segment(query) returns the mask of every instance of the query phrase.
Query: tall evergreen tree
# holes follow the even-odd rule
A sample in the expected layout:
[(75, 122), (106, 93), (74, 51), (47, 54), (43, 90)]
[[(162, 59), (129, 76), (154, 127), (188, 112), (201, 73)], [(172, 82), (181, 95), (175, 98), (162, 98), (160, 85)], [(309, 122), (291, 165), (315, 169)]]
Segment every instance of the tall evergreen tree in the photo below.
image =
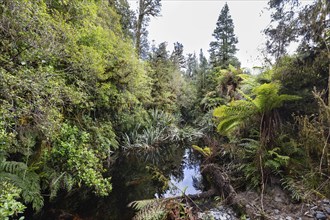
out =
[(234, 33), (234, 26), (233, 21), (229, 12), (229, 8), (227, 2), (222, 9), (217, 21), (215, 30), (212, 35), (216, 39), (210, 43), (210, 50), (209, 48), (210, 56), (210, 61), (213, 66), (218, 66), (227, 67), (229, 63), (237, 66), (239, 65), (238, 59), (234, 56), (237, 50), (236, 45), (238, 42), (238, 40)]
[(198, 62), (196, 56), (196, 54), (189, 53), (186, 61), (186, 75), (191, 78), (195, 78), (198, 66)]
[(131, 10), (129, 4), (127, 0), (109, 0), (109, 5), (115, 9), (116, 11), (120, 16), (120, 23), (123, 31), (125, 35), (131, 38), (135, 37), (134, 36), (134, 26), (136, 22), (136, 19), (134, 11)]
[(207, 84), (206, 83), (206, 76), (208, 68), (208, 63), (206, 57), (205, 57), (202, 49), (200, 49), (199, 57), (198, 68), (198, 74), (197, 79), (198, 83), (198, 90), (200, 93), (205, 92), (202, 90), (204, 90)]
[(183, 45), (181, 43), (177, 42), (175, 43), (174, 44), (174, 49), (171, 55), (171, 59), (174, 64), (179, 68), (184, 68), (186, 63), (185, 56), (184, 58), (183, 51)]
[(146, 29), (150, 20), (150, 17), (156, 17), (160, 15), (161, 5), (161, 0), (139, 0), (138, 13), (136, 28), (135, 35), (135, 45), (137, 53), (140, 57), (144, 58), (146, 57), (146, 53), (145, 49), (147, 48), (148, 50), (148, 44), (147, 37), (148, 33)]

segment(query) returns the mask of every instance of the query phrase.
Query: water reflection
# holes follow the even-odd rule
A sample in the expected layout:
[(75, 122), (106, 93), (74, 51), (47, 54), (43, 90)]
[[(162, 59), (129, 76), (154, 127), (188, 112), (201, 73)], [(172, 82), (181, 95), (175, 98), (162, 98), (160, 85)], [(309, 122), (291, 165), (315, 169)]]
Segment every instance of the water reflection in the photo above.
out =
[[(188, 187), (185, 191), (186, 194), (193, 194), (199, 192), (201, 179), (199, 172), (200, 159), (194, 154), (191, 149), (175, 145), (163, 147), (159, 152), (157, 158), (150, 159), (140, 155), (131, 154), (127, 155), (124, 154), (119, 156), (109, 175), (112, 176), (113, 192), (107, 197), (101, 198), (96, 196), (91, 192), (85, 189), (80, 189), (69, 194), (63, 194), (44, 208), (37, 219), (43, 219), (50, 210), (64, 210), (68, 212), (77, 214), (81, 219), (96, 220), (100, 219), (117, 220), (133, 219), (134, 211), (126, 206), (132, 201), (162, 197), (181, 195), (183, 190)], [(171, 179), (171, 184), (166, 184)], [(49, 220), (59, 218), (52, 218), (48, 217)]]
[(199, 161), (190, 149), (186, 148), (185, 151), (183, 159), (181, 164), (181, 168), (183, 168), (183, 170), (181, 170), (182, 174), (179, 178), (175, 173), (170, 175), (170, 189), (166, 191), (165, 192), (163, 196), (166, 198), (169, 197), (182, 195), (182, 193), (189, 194), (195, 194), (201, 192), (201, 183), (200, 166)]

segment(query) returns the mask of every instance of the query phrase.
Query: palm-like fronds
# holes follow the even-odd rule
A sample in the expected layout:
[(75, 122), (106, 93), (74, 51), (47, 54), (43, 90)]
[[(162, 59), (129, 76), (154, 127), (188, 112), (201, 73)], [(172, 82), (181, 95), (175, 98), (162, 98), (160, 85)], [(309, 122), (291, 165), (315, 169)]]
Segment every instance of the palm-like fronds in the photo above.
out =
[(253, 92), (256, 96), (254, 100), (252, 101), (255, 106), (260, 113), (264, 113), (269, 112), (274, 109), (281, 107), (285, 101), (291, 101), (300, 99), (300, 97), (298, 96), (283, 94), (279, 95), (278, 92), (279, 94), (280, 85), (276, 83), (266, 83), (259, 86), (253, 90)]
[(255, 106), (251, 102), (244, 100), (237, 100), (229, 103), (229, 105), (224, 105), (219, 107), (214, 110), (213, 115), (215, 117), (219, 120), (219, 123), (217, 127), (218, 131), (219, 132), (223, 134), (228, 134), (229, 133), (243, 123), (248, 118), (252, 116), (255, 112)]
[[(301, 97), (286, 94), (278, 95), (280, 86), (276, 83), (266, 83), (261, 85), (254, 89), (252, 95), (250, 96), (246, 94), (242, 95), (247, 99), (245, 100), (235, 100), (226, 105), (221, 106), (215, 109), (213, 115), (217, 118), (219, 122), (218, 127), (218, 131), (223, 134), (227, 134), (241, 125), (248, 120), (256, 116), (260, 116), (261, 124), (265, 124), (263, 120), (267, 120), (261, 116), (269, 114), (274, 110), (282, 106), (285, 101), (290, 101), (299, 99)], [(265, 128), (271, 126), (268, 125), (263, 127)], [(259, 131), (263, 134), (265, 132)]]

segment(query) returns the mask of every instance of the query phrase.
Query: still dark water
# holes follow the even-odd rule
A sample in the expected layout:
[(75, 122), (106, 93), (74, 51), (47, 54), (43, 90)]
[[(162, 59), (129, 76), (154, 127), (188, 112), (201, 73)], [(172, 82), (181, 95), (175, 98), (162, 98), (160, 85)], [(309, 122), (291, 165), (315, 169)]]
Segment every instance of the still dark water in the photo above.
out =
[(126, 206), (132, 201), (180, 195), (184, 192), (186, 194), (193, 194), (202, 191), (200, 171), (200, 158), (188, 147), (173, 145), (156, 152), (149, 152), (148, 155), (129, 153), (125, 152), (121, 155), (117, 159), (110, 174), (112, 177), (113, 191), (109, 196), (102, 198), (97, 197), (92, 193), (86, 189), (81, 189), (68, 195), (64, 192), (60, 195), (56, 201), (46, 202), (42, 211), (39, 215), (29, 219), (59, 219), (60, 215), (68, 217), (63, 219), (71, 219), (75, 216), (85, 220), (125, 220), (131, 219), (134, 215), (134, 210)]

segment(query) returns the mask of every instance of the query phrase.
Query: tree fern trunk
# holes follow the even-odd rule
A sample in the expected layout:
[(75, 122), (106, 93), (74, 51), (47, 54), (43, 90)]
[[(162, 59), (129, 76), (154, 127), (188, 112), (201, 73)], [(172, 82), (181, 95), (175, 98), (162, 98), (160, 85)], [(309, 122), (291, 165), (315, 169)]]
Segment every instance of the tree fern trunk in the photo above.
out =
[(327, 157), (327, 172), (329, 176), (330, 174), (330, 146), (328, 142), (327, 147), (326, 153)]

